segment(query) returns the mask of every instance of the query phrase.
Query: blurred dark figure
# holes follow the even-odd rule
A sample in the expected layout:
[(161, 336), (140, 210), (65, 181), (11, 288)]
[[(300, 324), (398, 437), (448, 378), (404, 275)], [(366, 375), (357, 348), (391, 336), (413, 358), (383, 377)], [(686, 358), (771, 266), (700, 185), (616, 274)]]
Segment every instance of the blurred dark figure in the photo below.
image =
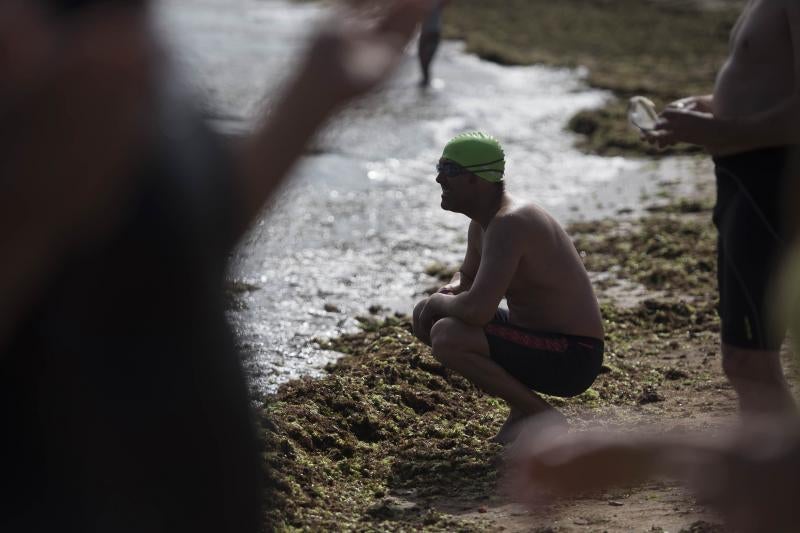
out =
[(393, 69), (425, 8), (423, 0), (398, 0), (387, 5), (385, 17), (378, 25), (347, 27), (336, 17), (314, 38), (310, 50), (263, 127), (233, 151), (209, 131), (169, 72), (148, 24), (145, 2), (2, 0), (0, 7), (0, 305), (0, 531), (249, 532), (259, 529), (261, 467), (247, 393), (233, 340), (224, 316), (223, 280), (230, 251), (296, 160), (314, 131), (341, 105), (374, 87)]
[(420, 64), (422, 76), (420, 83), (420, 87), (428, 87), (430, 83), (430, 66), (439, 45), (441, 39), (442, 23), (442, 13), (444, 6), (448, 0), (435, 0), (432, 8), (422, 22), (418, 44), (418, 56)]

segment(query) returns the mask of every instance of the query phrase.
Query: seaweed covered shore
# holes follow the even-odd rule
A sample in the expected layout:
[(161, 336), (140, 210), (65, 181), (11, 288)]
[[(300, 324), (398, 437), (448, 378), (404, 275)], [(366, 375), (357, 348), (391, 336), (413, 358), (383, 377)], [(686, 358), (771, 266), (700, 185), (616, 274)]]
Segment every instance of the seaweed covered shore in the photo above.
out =
[[(559, 513), (579, 512), (567, 506), (551, 516), (531, 516), (523, 508), (511, 507), (502, 491), (502, 447), (489, 441), (508, 413), (503, 403), (485, 395), (432, 359), (429, 349), (412, 336), (407, 316), (363, 317), (361, 332), (326, 341), (328, 347), (346, 354), (322, 379), (303, 379), (286, 384), (263, 404), (262, 415), (267, 512), (265, 530), (383, 530), (474, 531), (490, 529), (560, 531)], [(707, 191), (694, 198), (676, 200), (652, 210), (645, 218), (574, 224), (568, 229), (595, 281), (605, 321), (607, 348), (603, 372), (588, 391), (572, 399), (552, 399), (577, 429), (601, 420), (624, 423), (660, 420), (665, 430), (708, 425), (731, 415), (735, 401), (718, 365), (714, 241)], [(633, 512), (638, 498), (647, 506), (667, 499), (675, 512), (653, 527), (694, 527), (693, 531), (710, 531), (702, 510), (676, 487), (658, 485), (622, 494), (600, 496), (587, 519), (569, 523), (572, 528), (602, 524), (607, 530), (625, 530), (624, 514), (608, 502), (613, 501)], [(634, 512), (629, 520), (642, 518)]]

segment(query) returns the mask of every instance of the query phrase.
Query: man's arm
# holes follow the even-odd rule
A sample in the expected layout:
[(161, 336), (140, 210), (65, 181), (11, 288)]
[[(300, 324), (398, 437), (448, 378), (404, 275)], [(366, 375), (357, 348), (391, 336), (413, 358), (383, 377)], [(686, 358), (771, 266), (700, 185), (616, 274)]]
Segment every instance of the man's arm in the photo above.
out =
[(450, 282), (441, 288), (433, 295), (424, 300), (417, 305), (413, 313), (413, 330), (416, 336), (430, 346), (430, 331), (433, 325), (442, 316), (431, 312), (435, 307), (428, 309), (428, 305), (432, 300), (444, 295), (453, 296), (469, 291), (471, 287), (480, 263), (480, 253), (479, 246), (481, 229), (478, 223), (471, 222), (468, 231), (467, 248), (464, 259), (460, 268), (453, 276)]
[(442, 317), (451, 317), (456, 318), (467, 324), (482, 327), (491, 320), (513, 277), (522, 255), (523, 241), (522, 236), (529, 240), (531, 229), (523, 225), (521, 221), (508, 216), (492, 222), (484, 235), (483, 250), (479, 268), (470, 290), (454, 296), (439, 294), (432, 295), (427, 304), (424, 313), (435, 320)]
[(272, 113), (257, 132), (244, 143), (240, 176), (239, 201), (242, 216), (238, 229), (243, 232), (275, 191), (279, 187), (317, 129), (341, 107), (351, 100), (367, 92), (384, 80), (399, 62), (405, 47), (430, 0), (393, 0), (383, 21), (371, 27), (358, 26), (352, 21), (345, 21), (343, 17), (332, 20), (327, 27), (317, 35), (301, 68), (290, 82)]

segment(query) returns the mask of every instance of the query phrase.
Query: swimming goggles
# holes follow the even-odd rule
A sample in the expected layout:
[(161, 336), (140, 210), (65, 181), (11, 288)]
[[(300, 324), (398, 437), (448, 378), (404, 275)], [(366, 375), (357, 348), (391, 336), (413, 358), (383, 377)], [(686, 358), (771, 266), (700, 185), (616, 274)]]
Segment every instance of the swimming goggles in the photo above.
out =
[(452, 162), (441, 162), (436, 165), (436, 169), (439, 175), (448, 178), (464, 174), (469, 172), (466, 168), (456, 163)]
[(449, 161), (437, 163), (436, 169), (439, 174), (445, 177), (452, 177), (467, 173), (471, 173), (476, 174), (480, 172), (485, 172), (490, 171), (503, 173), (492, 166), (503, 161), (503, 159), (493, 161), (467, 166), (463, 166), (457, 163)]

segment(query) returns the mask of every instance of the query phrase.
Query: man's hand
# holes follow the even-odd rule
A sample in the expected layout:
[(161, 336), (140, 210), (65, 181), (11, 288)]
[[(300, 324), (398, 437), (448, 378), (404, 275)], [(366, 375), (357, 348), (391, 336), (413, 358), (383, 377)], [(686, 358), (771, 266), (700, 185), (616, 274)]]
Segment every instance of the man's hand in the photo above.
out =
[(654, 130), (645, 132), (643, 136), (648, 142), (662, 148), (682, 142), (703, 146), (713, 153), (723, 150), (726, 144), (727, 135), (725, 122), (717, 119), (710, 113), (690, 110), (674, 107), (667, 107), (661, 114)]
[(642, 132), (642, 139), (661, 148), (673, 145), (679, 142), (701, 145), (713, 152), (718, 149), (720, 144), (724, 142), (725, 133), (721, 123), (713, 116), (713, 94), (687, 97), (669, 103), (661, 114), (658, 122), (653, 130)]
[(371, 90), (387, 78), (397, 65), (421, 17), (430, 8), (431, 0), (397, 0), (388, 5), (381, 19), (366, 21), (348, 14), (340, 14), (329, 21), (314, 40), (301, 75), (318, 91), (318, 96), (336, 107)]
[(430, 331), (435, 322), (447, 315), (442, 310), (447, 298), (451, 298), (453, 297), (442, 293), (435, 293), (429, 297), (420, 315), (419, 323), (426, 331)]
[(688, 111), (694, 111), (702, 113), (713, 113), (713, 95), (702, 95), (700, 96), (690, 96), (672, 102), (667, 105), (667, 109), (676, 109)]
[(430, 332), (435, 322), (442, 317), (441, 313), (434, 308), (438, 305), (436, 301), (445, 296), (443, 293), (437, 293), (416, 304), (413, 314), (413, 332), (415, 336), (429, 346), (431, 345)]

